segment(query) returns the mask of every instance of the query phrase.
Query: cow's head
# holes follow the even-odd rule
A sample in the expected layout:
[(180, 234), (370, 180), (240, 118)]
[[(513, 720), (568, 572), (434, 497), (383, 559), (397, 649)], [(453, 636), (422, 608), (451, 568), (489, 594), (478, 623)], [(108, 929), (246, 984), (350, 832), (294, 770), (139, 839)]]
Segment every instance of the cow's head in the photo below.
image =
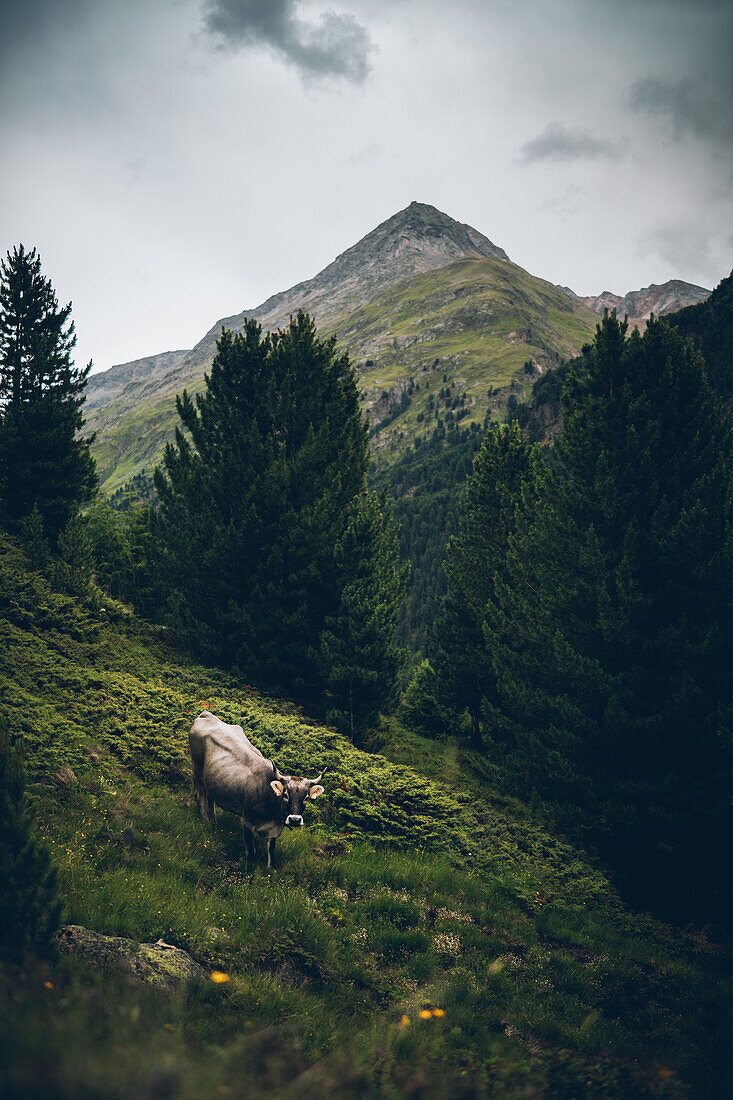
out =
[(284, 824), (292, 828), (297, 828), (304, 825), (304, 810), (306, 803), (309, 799), (316, 799), (325, 791), (320, 782), (326, 771), (325, 767), (318, 777), (314, 779), (283, 775), (274, 764), (275, 778), (270, 785), (275, 794), (281, 799), (281, 806)]

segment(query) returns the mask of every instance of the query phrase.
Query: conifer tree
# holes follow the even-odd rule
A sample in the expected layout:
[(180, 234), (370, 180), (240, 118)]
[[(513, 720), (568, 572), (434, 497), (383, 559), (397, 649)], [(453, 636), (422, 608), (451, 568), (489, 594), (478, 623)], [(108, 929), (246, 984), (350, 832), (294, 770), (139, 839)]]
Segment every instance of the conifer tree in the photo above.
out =
[(353, 503), (348, 524), (334, 551), (334, 567), (339, 577), (340, 599), (336, 613), (326, 617), (326, 627), (321, 637), (321, 662), (326, 688), (331, 700), (330, 718), (347, 730), (352, 741), (358, 740), (362, 732), (382, 711), (386, 712), (394, 701), (403, 655), (395, 640), (408, 566), (400, 566), (397, 532), (385, 500), (374, 493), (364, 493)]
[(186, 435), (180, 429), (165, 455), (165, 471), (155, 472), (160, 507), (154, 528), (172, 621), (182, 637), (210, 658), (237, 669), (259, 685), (316, 699), (323, 685), (319, 648), (327, 617), (339, 614), (344, 577), (334, 566), (334, 552), (348, 527), (353, 503), (363, 491), (368, 460), (366, 428), (361, 417), (353, 371), (347, 356), (336, 353), (334, 340), (319, 341), (311, 319), (301, 312), (283, 331), (263, 336), (259, 325), (251, 319), (239, 334), (223, 332), (204, 392), (193, 401), (185, 391), (176, 403)]
[(495, 573), (503, 567), (509, 536), (513, 529), (522, 480), (527, 475), (533, 451), (523, 440), (517, 423), (509, 427), (490, 426), (486, 434), (462, 493), (457, 533), (449, 539), (444, 567), (447, 578), (447, 591), (432, 635), (430, 654), (445, 702), (460, 711), (468, 710), (471, 719), (473, 747), (481, 746), (481, 716), (483, 701), (494, 694), (494, 677), (483, 629), (488, 601), (492, 598)]
[(91, 540), (85, 519), (79, 516), (73, 516), (58, 538), (58, 550), (59, 558), (55, 572), (58, 583), (70, 593), (81, 596), (88, 593), (91, 582), (94, 562)]
[(456, 728), (456, 713), (445, 703), (445, 694), (434, 670), (428, 660), (423, 660), (414, 672), (406, 689), (400, 705), (400, 719), (411, 729), (423, 736), (436, 739), (443, 739)]
[(25, 776), (20, 750), (12, 744), (6, 723), (0, 721), (0, 914), (0, 959), (7, 964), (19, 965), (29, 953), (43, 954), (48, 950), (51, 937), (59, 924), (61, 908), (57, 887), (57, 878), (48, 849), (35, 832), (34, 817), (25, 787)]
[(486, 634), (499, 686), (495, 720), (504, 745), (502, 765), (525, 795), (537, 790), (569, 828), (593, 842), (623, 872), (682, 878), (710, 868), (711, 842), (730, 827), (731, 746), (725, 735), (733, 719), (733, 685), (729, 665), (733, 642), (733, 581), (731, 495), (731, 429), (721, 405), (709, 388), (701, 359), (664, 323), (650, 322), (644, 335), (625, 340), (626, 325), (606, 316), (564, 395), (564, 426), (548, 463), (537, 464), (487, 616)]
[(77, 434), (82, 425), (83, 392), (91, 362), (85, 369), (74, 368), (71, 357), (76, 338), (70, 317), (71, 305), (60, 308), (50, 281), (41, 274), (41, 260), (34, 249), (27, 253), (22, 245), (9, 252), (0, 266), (0, 500), (7, 520), (14, 525), (37, 508), (43, 520), (45, 533), (54, 542), (79, 505), (90, 499), (96, 490), (95, 466), (89, 450), (91, 439), (81, 440)]

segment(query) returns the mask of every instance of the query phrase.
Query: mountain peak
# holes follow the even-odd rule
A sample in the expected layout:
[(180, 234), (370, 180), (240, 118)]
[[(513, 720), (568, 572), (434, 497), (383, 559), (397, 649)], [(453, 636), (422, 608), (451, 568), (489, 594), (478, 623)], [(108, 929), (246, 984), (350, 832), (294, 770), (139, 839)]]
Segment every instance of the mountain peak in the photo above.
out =
[(416, 252), (422, 256), (423, 262), (419, 267), (437, 267), (454, 260), (471, 256), (508, 260), (506, 253), (473, 227), (457, 221), (433, 206), (413, 200), (408, 206), (383, 222), (341, 256), (357, 255), (389, 248), (390, 240), (394, 234), (409, 238)]
[[(405, 278), (467, 258), (485, 258), (507, 261), (506, 253), (473, 227), (456, 221), (433, 206), (414, 201), (404, 209), (391, 216), (341, 254), (316, 276), (270, 298), (249, 313), (271, 329), (287, 322), (288, 316), (299, 308), (307, 309), (320, 323), (338, 313), (346, 299), (355, 307), (369, 300), (376, 292)], [(207, 335), (220, 334), (220, 323)], [(237, 323), (234, 317), (226, 321)]]

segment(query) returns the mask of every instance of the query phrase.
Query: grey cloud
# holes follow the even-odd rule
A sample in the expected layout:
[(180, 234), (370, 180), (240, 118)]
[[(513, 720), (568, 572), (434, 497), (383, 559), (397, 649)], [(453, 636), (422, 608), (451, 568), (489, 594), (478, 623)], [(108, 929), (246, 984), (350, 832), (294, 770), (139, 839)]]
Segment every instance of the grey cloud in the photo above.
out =
[(640, 237), (638, 245), (639, 254), (645, 258), (649, 256), (659, 258), (675, 272), (699, 272), (708, 270), (711, 260), (711, 236), (699, 225), (689, 220), (670, 223), (660, 223), (650, 229)]
[(733, 140), (733, 129), (728, 108), (723, 109), (708, 95), (698, 82), (690, 78), (671, 80), (651, 75), (636, 81), (627, 92), (627, 100), (632, 110), (661, 118), (670, 126), (673, 136), (678, 139), (691, 135), (699, 137), (717, 137)]
[(298, 0), (208, 0), (204, 22), (205, 28), (229, 47), (267, 48), (297, 68), (302, 78), (307, 81), (329, 78), (343, 79), (355, 84), (363, 84), (370, 72), (370, 57), (373, 47), (368, 31), (353, 15), (326, 11), (316, 23), (298, 18)]
[(577, 213), (579, 200), (586, 194), (586, 189), (570, 183), (558, 194), (547, 198), (537, 207), (542, 211), (547, 212), (563, 221), (567, 221)]
[(569, 128), (559, 123), (549, 124), (539, 135), (520, 146), (519, 162), (526, 165), (546, 161), (567, 162), (579, 160), (618, 159), (624, 150), (622, 144), (596, 135), (581, 127)]
[(3, 67), (15, 64), (32, 46), (59, 34), (63, 35), (68, 24), (76, 25), (90, 10), (90, 0), (71, 0), (64, 4), (54, 4), (44, 0), (0, 0), (0, 19), (3, 27), (0, 36), (0, 61)]

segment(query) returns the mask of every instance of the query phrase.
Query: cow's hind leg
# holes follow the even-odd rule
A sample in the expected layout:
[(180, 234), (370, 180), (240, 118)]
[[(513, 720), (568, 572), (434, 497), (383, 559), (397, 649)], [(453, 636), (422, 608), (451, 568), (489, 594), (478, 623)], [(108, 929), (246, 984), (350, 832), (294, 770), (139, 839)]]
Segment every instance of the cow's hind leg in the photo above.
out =
[(245, 851), (245, 859), (254, 858), (256, 854), (256, 850), (255, 833), (251, 826), (243, 820), (242, 825), (243, 838)]
[(204, 806), (206, 803), (206, 789), (203, 781), (202, 770), (197, 765), (196, 759), (192, 755), (193, 774), (194, 792), (197, 810), (200, 816), (204, 816)]
[(206, 793), (207, 816), (210, 822), (214, 822), (216, 814), (215, 813), (215, 804), (213, 796), (210, 795), (208, 791)]

